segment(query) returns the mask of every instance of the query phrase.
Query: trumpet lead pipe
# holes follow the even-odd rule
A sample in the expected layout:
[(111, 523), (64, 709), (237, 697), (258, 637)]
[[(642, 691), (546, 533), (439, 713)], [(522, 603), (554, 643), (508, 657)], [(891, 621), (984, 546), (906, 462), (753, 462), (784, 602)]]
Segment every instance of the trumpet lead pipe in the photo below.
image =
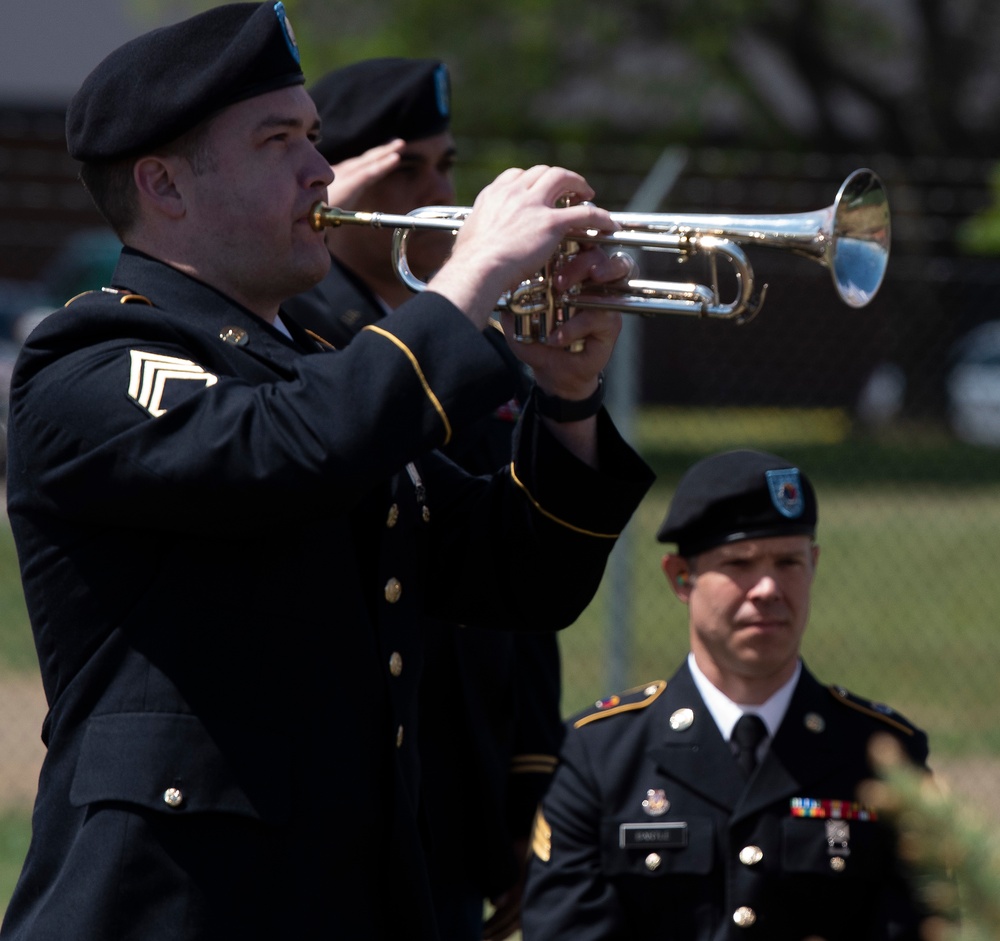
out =
[(361, 225), (377, 228), (432, 229), (454, 231), (461, 227), (463, 220), (459, 218), (438, 218), (423, 216), (393, 214), (380, 212), (350, 211), (318, 203), (312, 207), (310, 221), (312, 226), (317, 232), (327, 227), (336, 227), (342, 225)]

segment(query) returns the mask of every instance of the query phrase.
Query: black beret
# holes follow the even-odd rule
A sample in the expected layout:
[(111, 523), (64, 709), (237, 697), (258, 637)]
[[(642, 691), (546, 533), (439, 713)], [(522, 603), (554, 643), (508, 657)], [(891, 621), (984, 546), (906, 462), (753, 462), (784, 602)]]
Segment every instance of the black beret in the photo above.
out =
[(447, 67), (438, 60), (395, 58), (381, 58), (361, 61), (326, 74), (309, 89), (321, 118), (322, 132), (318, 149), (331, 164), (359, 155), (371, 148), (397, 138), (410, 141), (423, 139), (447, 131), (450, 120), (450, 82)]
[(676, 542), (681, 555), (692, 556), (721, 544), (762, 537), (815, 534), (818, 511), (814, 489), (805, 474), (781, 456), (753, 450), (735, 450), (709, 456), (697, 462), (686, 471), (679, 482), (666, 517), (657, 534), (659, 542)]
[(304, 83), (297, 47), (281, 1), (261, 3), (237, 3), (219, 6), (170, 26), (160, 28), (135, 38), (108, 55), (87, 77), (69, 105), (66, 122), (67, 145), (70, 156), (84, 162), (112, 160), (149, 151), (174, 140), (206, 118), (231, 104), (288, 86)]

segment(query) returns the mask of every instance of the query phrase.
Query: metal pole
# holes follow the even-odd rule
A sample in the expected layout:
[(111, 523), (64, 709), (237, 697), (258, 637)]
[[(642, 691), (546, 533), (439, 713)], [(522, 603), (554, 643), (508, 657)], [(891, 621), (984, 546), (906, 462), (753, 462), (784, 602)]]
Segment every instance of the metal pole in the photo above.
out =
[[(634, 553), (634, 524), (630, 523), (622, 534), (609, 560), (608, 645), (607, 690), (619, 690), (628, 686), (631, 666), (633, 622), (631, 579), (634, 568), (632, 561)], [(635, 416), (639, 400), (641, 374), (639, 352), (639, 332), (641, 325), (638, 317), (624, 316), (622, 329), (608, 368), (607, 407), (626, 440), (634, 440)], [(682, 172), (687, 160), (687, 152), (683, 148), (667, 147), (629, 200), (626, 210), (634, 212), (655, 212)], [(646, 538), (650, 534), (641, 534), (639, 538)]]

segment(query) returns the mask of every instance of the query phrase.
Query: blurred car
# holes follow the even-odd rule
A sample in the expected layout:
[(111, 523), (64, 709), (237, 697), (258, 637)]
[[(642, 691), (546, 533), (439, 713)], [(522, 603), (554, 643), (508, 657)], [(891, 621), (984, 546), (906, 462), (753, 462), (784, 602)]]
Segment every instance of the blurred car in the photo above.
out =
[(946, 381), (949, 423), (953, 433), (961, 441), (974, 444), (1000, 447), (1000, 320), (994, 320), (982, 324), (969, 331), (955, 343), (950, 358), (952, 363)]

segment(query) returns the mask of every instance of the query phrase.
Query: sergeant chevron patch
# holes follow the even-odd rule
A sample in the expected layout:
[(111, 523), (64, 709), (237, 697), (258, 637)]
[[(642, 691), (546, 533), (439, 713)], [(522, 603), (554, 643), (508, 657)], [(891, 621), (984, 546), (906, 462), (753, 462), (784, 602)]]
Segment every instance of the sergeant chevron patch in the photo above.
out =
[(218, 380), (217, 376), (207, 372), (200, 366), (192, 361), (175, 357), (136, 350), (130, 350), (131, 363), (128, 395), (141, 407), (148, 411), (151, 416), (158, 417), (166, 413), (167, 409), (164, 398), (168, 380), (197, 380), (207, 387), (216, 384)]
[(551, 855), (551, 845), (552, 831), (539, 806), (536, 812), (532, 830), (532, 851), (542, 862), (549, 862)]

